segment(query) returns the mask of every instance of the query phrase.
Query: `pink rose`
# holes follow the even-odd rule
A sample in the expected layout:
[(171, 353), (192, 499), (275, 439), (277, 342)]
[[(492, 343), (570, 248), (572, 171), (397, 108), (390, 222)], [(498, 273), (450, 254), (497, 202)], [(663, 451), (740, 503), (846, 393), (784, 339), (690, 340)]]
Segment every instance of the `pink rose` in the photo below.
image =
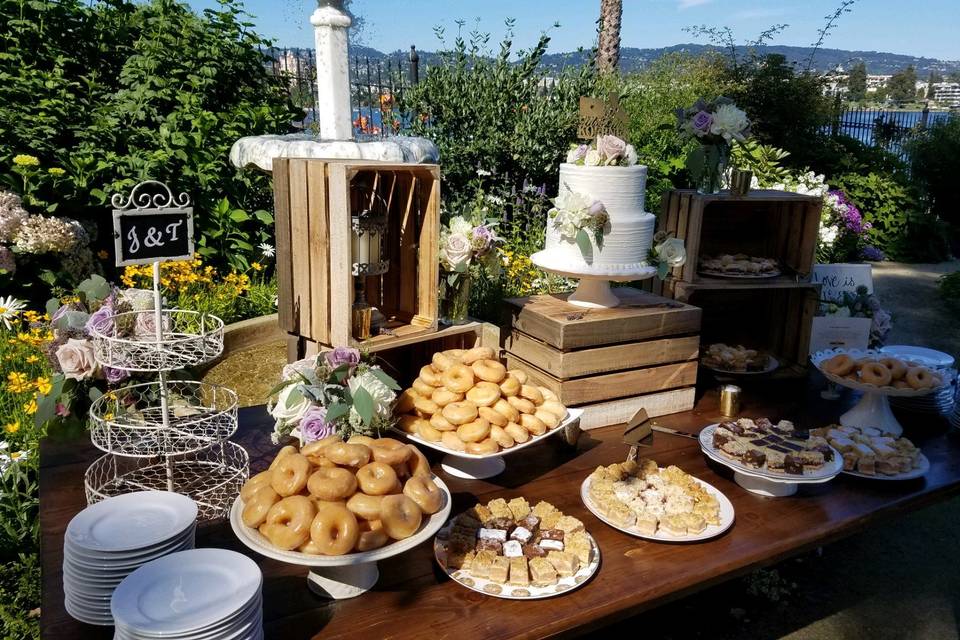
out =
[(98, 367), (94, 354), (93, 346), (91, 341), (71, 338), (56, 350), (55, 356), (65, 377), (69, 379), (82, 380), (88, 379), (96, 374)]
[(626, 142), (614, 135), (602, 135), (597, 137), (597, 149), (606, 164), (613, 164), (625, 155), (626, 149)]

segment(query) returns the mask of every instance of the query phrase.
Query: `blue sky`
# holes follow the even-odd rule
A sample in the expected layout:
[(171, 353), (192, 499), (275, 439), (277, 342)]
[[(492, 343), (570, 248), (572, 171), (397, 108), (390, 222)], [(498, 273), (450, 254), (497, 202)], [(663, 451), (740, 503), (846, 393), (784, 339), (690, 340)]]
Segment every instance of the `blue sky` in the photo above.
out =
[[(385, 51), (408, 48), (411, 43), (426, 51), (440, 48), (432, 27), (445, 26), (448, 35), (456, 33), (458, 19), (468, 20), (468, 29), (477, 24), (497, 42), (504, 33), (504, 18), (516, 18), (515, 41), (521, 48), (534, 43), (540, 32), (548, 28), (552, 37), (551, 51), (565, 51), (592, 44), (600, 0), (371, 0), (353, 0), (353, 10), (367, 20), (361, 43)], [(692, 41), (692, 36), (681, 29), (689, 25), (730, 26), (739, 41), (749, 39), (773, 23), (788, 23), (789, 27), (774, 43), (805, 46), (815, 41), (824, 17), (836, 8), (838, 0), (624, 0), (622, 38), (624, 46), (656, 47)], [(960, 0), (858, 0), (832, 33), (825, 46), (834, 48), (884, 51), (960, 61)], [(315, 4), (310, 0), (245, 0), (259, 31), (284, 46), (311, 46), (313, 36), (307, 19)], [(196, 9), (213, 5), (213, 0), (188, 0)], [(561, 27), (550, 28), (557, 21)]]

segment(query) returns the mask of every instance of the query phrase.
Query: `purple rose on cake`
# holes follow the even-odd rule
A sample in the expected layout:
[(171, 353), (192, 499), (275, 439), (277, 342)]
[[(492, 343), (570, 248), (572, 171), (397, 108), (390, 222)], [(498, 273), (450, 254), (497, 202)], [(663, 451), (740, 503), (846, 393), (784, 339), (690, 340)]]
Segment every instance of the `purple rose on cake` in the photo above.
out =
[(335, 434), (335, 427), (326, 421), (326, 412), (325, 408), (317, 406), (310, 409), (302, 416), (300, 423), (300, 430), (304, 443), (313, 442)]
[(326, 363), (331, 367), (336, 368), (345, 365), (349, 365), (351, 373), (355, 367), (360, 361), (360, 353), (358, 349), (347, 347), (335, 347), (332, 351), (326, 352), (325, 357)]

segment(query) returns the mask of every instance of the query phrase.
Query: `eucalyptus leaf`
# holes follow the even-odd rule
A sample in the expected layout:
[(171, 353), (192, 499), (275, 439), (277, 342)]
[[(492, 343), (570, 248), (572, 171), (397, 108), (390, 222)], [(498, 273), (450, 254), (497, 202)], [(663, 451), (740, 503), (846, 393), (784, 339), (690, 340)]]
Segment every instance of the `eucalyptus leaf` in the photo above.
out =
[(369, 372), (390, 389), (394, 391), (399, 391), (401, 388), (394, 378), (393, 378), (380, 368), (371, 368)]
[(100, 398), (103, 394), (101, 390), (95, 386), (91, 386), (88, 392), (88, 396), (91, 402), (94, 402)]
[(334, 403), (326, 408), (326, 414), (325, 418), (328, 423), (333, 422), (349, 413), (350, 407), (349, 405), (341, 403)]
[(669, 268), (666, 262), (659, 262), (657, 269), (657, 275), (661, 280), (665, 278), (668, 274)]
[(301, 381), (294, 379), (290, 379), (288, 380), (284, 380), (276, 385), (267, 393), (266, 397), (268, 398), (272, 397), (277, 394), (289, 385), (298, 383)]
[(592, 258), (592, 247), (588, 233), (583, 229), (579, 229), (576, 235), (575, 240), (581, 252), (585, 259)]
[(374, 407), (374, 400), (366, 389), (359, 387), (353, 395), (353, 406), (362, 419), (365, 426), (369, 427), (373, 421)]
[(299, 389), (293, 389), (287, 396), (285, 400), (284, 407), (289, 409), (305, 399), (303, 392)]

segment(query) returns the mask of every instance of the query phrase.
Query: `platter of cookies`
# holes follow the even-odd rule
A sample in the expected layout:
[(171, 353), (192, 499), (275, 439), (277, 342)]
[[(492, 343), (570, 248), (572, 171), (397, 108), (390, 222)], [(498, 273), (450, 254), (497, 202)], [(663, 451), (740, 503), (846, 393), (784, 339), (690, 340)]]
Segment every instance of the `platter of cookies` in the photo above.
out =
[(597, 468), (581, 485), (581, 496), (588, 509), (608, 525), (634, 536), (651, 540), (669, 542), (696, 542), (716, 537), (730, 528), (734, 521), (734, 508), (728, 498), (713, 486), (684, 472), (674, 465), (662, 469), (653, 460), (641, 459)]
[(842, 386), (868, 392), (881, 392), (887, 396), (909, 397), (926, 395), (941, 387), (944, 383), (942, 376), (934, 369), (906, 359), (892, 356), (883, 352), (870, 350), (866, 351), (854, 350), (832, 349), (818, 352), (812, 356), (812, 362), (823, 375), (833, 382)]
[(843, 460), (843, 473), (850, 475), (871, 479), (886, 480), (909, 480), (924, 476), (930, 470), (930, 462), (922, 452), (907, 438), (895, 438), (876, 429), (867, 427), (861, 428), (838, 425), (832, 425), (825, 427), (811, 430), (811, 436), (825, 438), (834, 449), (840, 452)]
[(701, 365), (717, 373), (743, 375), (756, 375), (774, 372), (779, 366), (779, 361), (771, 355), (761, 351), (747, 348), (741, 345), (732, 346), (721, 343), (715, 343), (707, 347), (701, 358)]
[(242, 488), (230, 512), (230, 523), (239, 540), (254, 551), (273, 559), (314, 568), (308, 578), (311, 589), (330, 598), (352, 597), (369, 589), (377, 580), (376, 561), (408, 551), (435, 534), (449, 517), (452, 501), (447, 485), (431, 473), (428, 459), (415, 447), (395, 439), (354, 436), (344, 442), (337, 435), (299, 447), (291, 445), (282, 447), (268, 469), (251, 477)]
[(478, 504), (455, 517), (437, 533), (434, 543), (434, 552), (438, 563), (452, 580), (472, 590), (499, 598), (527, 600), (548, 598), (573, 590), (587, 582), (599, 570), (600, 549), (580, 520), (565, 514), (548, 502), (541, 501), (532, 506), (524, 497), (509, 499), (498, 498), (485, 504)]
[(698, 273), (712, 277), (744, 279), (772, 278), (781, 275), (779, 264), (776, 260), (770, 258), (751, 256), (744, 254), (722, 254), (717, 256), (704, 255), (700, 257), (698, 265)]

